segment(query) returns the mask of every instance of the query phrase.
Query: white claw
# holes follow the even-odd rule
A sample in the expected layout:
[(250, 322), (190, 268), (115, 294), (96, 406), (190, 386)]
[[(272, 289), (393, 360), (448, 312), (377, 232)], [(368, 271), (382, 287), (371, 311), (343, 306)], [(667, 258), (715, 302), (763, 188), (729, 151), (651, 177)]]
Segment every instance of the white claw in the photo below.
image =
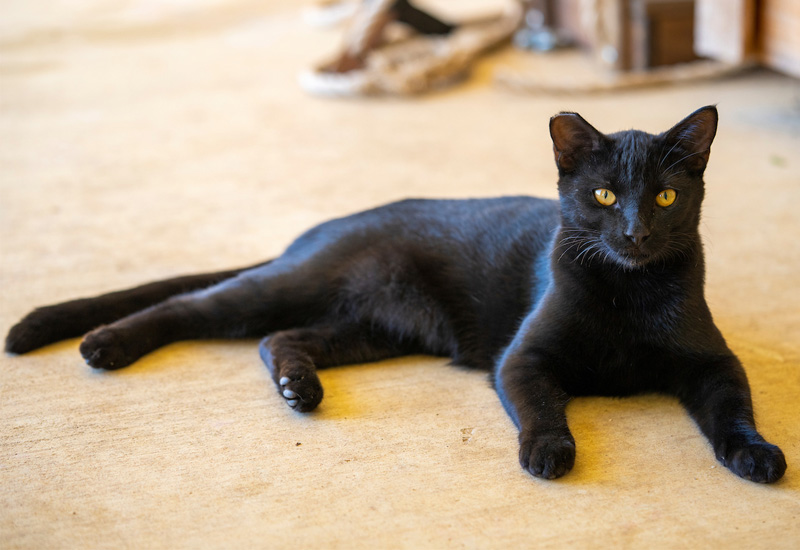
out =
[(298, 402), (297, 398), (292, 400), (288, 400), (287, 403), (290, 405), (288, 406), (294, 407)]
[(293, 398), (297, 397), (297, 394), (291, 390), (287, 389), (283, 391), (283, 396), (289, 399), (293, 399)]
[(279, 383), (282, 387), (290, 382), (290, 379), (287, 377), (282, 377), (279, 381)]

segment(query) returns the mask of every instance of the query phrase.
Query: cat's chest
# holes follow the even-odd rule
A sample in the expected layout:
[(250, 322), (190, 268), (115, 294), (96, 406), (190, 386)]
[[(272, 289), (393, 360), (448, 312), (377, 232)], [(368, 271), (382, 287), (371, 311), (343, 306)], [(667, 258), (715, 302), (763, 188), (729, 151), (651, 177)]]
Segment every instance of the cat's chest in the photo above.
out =
[(598, 311), (602, 322), (610, 322), (626, 326), (631, 330), (649, 332), (656, 329), (665, 330), (673, 329), (682, 309), (682, 298), (678, 293), (667, 291), (627, 291), (623, 289), (605, 294), (595, 302), (595, 311)]
[(543, 345), (567, 367), (561, 374), (563, 383), (572, 394), (626, 395), (653, 388), (663, 368), (675, 354), (682, 339), (681, 306), (674, 296), (640, 295), (630, 291), (623, 293), (612, 293), (590, 296), (575, 294), (562, 300), (561, 305), (568, 308), (558, 322), (555, 333), (550, 333), (551, 340)]
[(673, 339), (679, 330), (686, 312), (686, 292), (677, 284), (660, 281), (656, 283), (634, 281), (628, 284), (587, 286), (581, 289), (567, 289), (559, 301), (575, 333), (581, 334), (582, 339), (595, 345), (614, 349), (638, 346), (659, 346)]

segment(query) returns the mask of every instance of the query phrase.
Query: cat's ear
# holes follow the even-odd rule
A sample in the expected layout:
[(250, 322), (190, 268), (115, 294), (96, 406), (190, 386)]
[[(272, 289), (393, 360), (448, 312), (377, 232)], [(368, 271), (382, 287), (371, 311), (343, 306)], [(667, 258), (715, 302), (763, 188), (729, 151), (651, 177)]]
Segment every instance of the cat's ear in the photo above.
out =
[(578, 114), (569, 112), (563, 112), (550, 118), (550, 133), (553, 143), (554, 156), (558, 168), (563, 171), (570, 171), (575, 168), (580, 157), (600, 148), (600, 144), (605, 136), (593, 127)]
[(718, 112), (714, 105), (701, 108), (688, 116), (668, 131), (662, 134), (665, 138), (665, 146), (672, 150), (679, 150), (683, 158), (681, 159), (690, 169), (702, 171), (706, 167), (710, 153), (710, 148), (716, 133), (718, 122)]

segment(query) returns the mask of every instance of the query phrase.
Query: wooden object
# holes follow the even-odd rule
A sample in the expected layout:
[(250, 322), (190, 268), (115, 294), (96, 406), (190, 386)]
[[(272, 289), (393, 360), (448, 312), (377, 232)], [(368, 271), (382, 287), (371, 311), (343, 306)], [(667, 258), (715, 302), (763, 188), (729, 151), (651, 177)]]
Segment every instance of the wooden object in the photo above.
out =
[(659, 66), (688, 62), (697, 59), (693, 45), (695, 0), (632, 0), (630, 4), (627, 67), (634, 70), (644, 70)]
[(584, 47), (591, 50), (602, 66), (618, 70), (643, 70), (655, 67), (691, 61), (697, 58), (693, 46), (694, 10), (695, 0), (563, 0), (557, 5), (556, 18), (559, 30)]
[(758, 31), (758, 43), (761, 53), (760, 58), (763, 63), (770, 67), (800, 78), (800, 0), (761, 0), (759, 4)]
[(740, 64), (754, 59), (757, 55), (756, 32), (756, 0), (696, 0), (695, 51), (698, 55), (734, 64)]

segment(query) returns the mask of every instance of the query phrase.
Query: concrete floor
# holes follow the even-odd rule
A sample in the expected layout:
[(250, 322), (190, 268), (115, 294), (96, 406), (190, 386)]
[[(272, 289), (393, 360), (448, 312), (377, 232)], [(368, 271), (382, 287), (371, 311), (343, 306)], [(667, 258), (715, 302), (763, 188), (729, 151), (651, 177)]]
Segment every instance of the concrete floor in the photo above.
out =
[(448, 366), (443, 358), (413, 357), (322, 372), (327, 397), (314, 415), (293, 414), (278, 397), (251, 341), (182, 343), (166, 347), (118, 373), (96, 373), (84, 365), (73, 339), (21, 357), (0, 356), (0, 545), (4, 548), (219, 548), (246, 547), (391, 548), (396, 547), (793, 548), (800, 539), (800, 345), (800, 308), (797, 198), (800, 186), (800, 84), (770, 72), (752, 72), (719, 81), (594, 96), (522, 95), (493, 86), (490, 75), (512, 54), (502, 51), (479, 64), (470, 80), (451, 89), (415, 99), (324, 100), (300, 92), (295, 74), (333, 52), (339, 34), (306, 28), (295, 2), (211, 1), (192, 7), (182, 2), (79, 2), (74, 9), (53, 12), (34, 0), (0, 5), (0, 132), (0, 333), (35, 306), (117, 289), (172, 275), (243, 265), (278, 254), (298, 233), (319, 221), (403, 197), (459, 197), (525, 193), (555, 197), (555, 176), (546, 121), (559, 110), (577, 110), (601, 130), (665, 130), (699, 106), (717, 103), (722, 119), (708, 169), (703, 228), (707, 255), (707, 296), (719, 327), (747, 368), (762, 434), (783, 448), (790, 467), (783, 481), (769, 487), (739, 479), (717, 463), (706, 441), (675, 400), (656, 396), (577, 399), (567, 411), (579, 453), (574, 471), (558, 482), (537, 481), (518, 468), (516, 433), (483, 374)]

